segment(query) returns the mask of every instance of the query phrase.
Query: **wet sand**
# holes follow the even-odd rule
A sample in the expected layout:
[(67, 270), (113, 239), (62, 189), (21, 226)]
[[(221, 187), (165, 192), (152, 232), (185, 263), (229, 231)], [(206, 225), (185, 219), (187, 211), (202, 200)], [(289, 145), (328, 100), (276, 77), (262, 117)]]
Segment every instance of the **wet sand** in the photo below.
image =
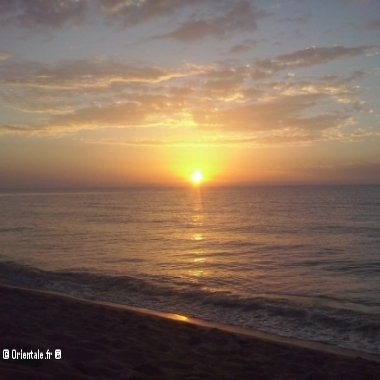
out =
[[(136, 311), (78, 300), (59, 295), (0, 286), (0, 350), (9, 349), (11, 356), (22, 350), (25, 354), (39, 350), (40, 354), (46, 356), (47, 349), (53, 354), (50, 360), (9, 359), (0, 361), (0, 379), (194, 379), (303, 379), (316, 380), (341, 379), (380, 380), (380, 362), (353, 355), (349, 356), (307, 348), (292, 344), (223, 331), (217, 328), (195, 325), (182, 320), (167, 319), (157, 315), (149, 315)], [(62, 359), (54, 359), (55, 349), (61, 349)]]

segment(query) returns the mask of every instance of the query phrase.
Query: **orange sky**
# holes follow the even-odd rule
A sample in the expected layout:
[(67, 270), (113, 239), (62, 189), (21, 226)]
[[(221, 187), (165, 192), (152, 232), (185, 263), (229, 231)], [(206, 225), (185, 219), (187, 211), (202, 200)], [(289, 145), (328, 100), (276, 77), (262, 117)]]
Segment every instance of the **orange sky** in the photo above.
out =
[(146, 185), (188, 185), (193, 171), (202, 170), (205, 185), (273, 184), (380, 183), (379, 116), (380, 112), (378, 39), (380, 34), (377, 0), (329, 2), (298, 1), (208, 0), (201, 1), (153, 0), (127, 2), (120, 0), (102, 4), (98, 0), (52, 1), (43, 9), (34, 9), (27, 0), (9, 3), (0, 14), (0, 188), (69, 187), (96, 187)]

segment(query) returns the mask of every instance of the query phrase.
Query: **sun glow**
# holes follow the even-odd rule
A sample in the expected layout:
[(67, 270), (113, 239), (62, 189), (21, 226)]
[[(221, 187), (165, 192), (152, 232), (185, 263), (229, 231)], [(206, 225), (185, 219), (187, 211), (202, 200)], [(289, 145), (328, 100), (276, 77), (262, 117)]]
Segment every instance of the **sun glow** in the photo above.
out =
[(203, 181), (203, 175), (201, 171), (197, 170), (191, 175), (191, 179), (193, 183), (193, 184), (198, 185)]

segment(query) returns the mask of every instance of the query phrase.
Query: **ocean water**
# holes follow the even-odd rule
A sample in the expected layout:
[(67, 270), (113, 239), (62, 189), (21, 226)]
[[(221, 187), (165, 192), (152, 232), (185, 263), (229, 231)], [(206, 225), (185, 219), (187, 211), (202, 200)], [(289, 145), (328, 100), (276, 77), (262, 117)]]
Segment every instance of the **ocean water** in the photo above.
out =
[(0, 279), (13, 284), (60, 291), (86, 298), (104, 300), (260, 330), (284, 336), (326, 343), (380, 355), (380, 186), (316, 186), (312, 187), (256, 187), (155, 189), (139, 188), (116, 191), (32, 192), (25, 193), (11, 192), (0, 194)]

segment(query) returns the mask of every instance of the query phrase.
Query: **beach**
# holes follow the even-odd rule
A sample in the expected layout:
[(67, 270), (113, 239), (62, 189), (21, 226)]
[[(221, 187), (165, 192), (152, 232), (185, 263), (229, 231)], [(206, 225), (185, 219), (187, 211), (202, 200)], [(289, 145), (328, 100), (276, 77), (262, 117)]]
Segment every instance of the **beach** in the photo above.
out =
[[(9, 349), (11, 358), (7, 360), (1, 358), (0, 379), (282, 379), (380, 379), (380, 362), (359, 357), (340, 355), (278, 342), (235, 334), (217, 329), (186, 323), (186, 318), (178, 316), (177, 320), (71, 298), (60, 295), (4, 286), (0, 286), (0, 322), (1, 350)], [(33, 360), (28, 358), (28, 354), (41, 355), (44, 359)], [(61, 351), (61, 359), (54, 359), (56, 349)], [(24, 355), (24, 359), (13, 359), (17, 354)], [(48, 351), (51, 360), (45, 358)]]

